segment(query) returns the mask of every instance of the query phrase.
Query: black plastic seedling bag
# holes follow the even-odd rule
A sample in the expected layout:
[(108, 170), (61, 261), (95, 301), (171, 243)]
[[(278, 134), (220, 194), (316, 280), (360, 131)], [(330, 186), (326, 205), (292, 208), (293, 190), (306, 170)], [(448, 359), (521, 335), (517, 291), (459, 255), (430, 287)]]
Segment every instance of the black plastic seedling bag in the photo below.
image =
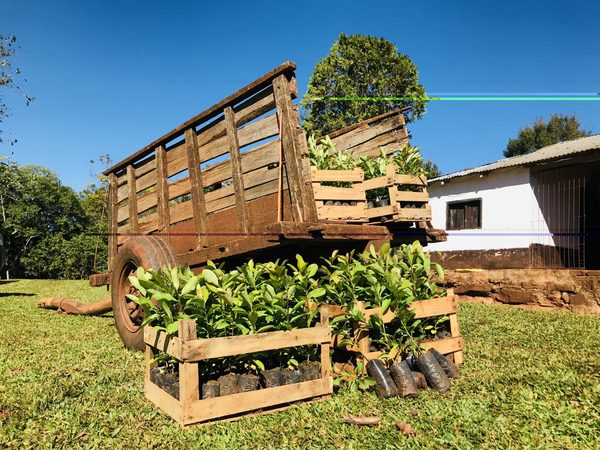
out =
[(375, 381), (376, 383), (375, 387), (380, 396), (387, 398), (397, 395), (398, 391), (396, 386), (383, 362), (378, 359), (374, 359), (367, 362), (366, 366), (367, 372)]
[(240, 374), (238, 380), (238, 386), (240, 392), (247, 392), (252, 391), (258, 389), (259, 381), (259, 376), (252, 374)]
[(428, 385), (440, 393), (443, 393), (449, 390), (451, 386), (449, 378), (439, 364), (431, 351), (428, 351), (423, 353), (416, 358), (416, 364), (419, 369), (425, 376)]
[(428, 387), (426, 379), (424, 375), (420, 372), (416, 371), (411, 371), (412, 374), (418, 388), (420, 390), (426, 389)]
[(281, 383), (282, 385), (286, 385), (298, 383), (301, 381), (300, 372), (299, 370), (295, 370), (287, 368), (281, 371)]
[(390, 369), (390, 373), (401, 397), (408, 398), (417, 398), (419, 390), (418, 387), (406, 360), (403, 361), (392, 365)]
[(224, 396), (239, 393), (238, 381), (239, 375), (234, 373), (229, 373), (231, 374), (224, 375), (218, 378), (220, 396)]
[(433, 355), (444, 371), (449, 378), (460, 378), (460, 373), (458, 368), (456, 364), (455, 364), (438, 351), (432, 348), (430, 351)]
[(202, 389), (201, 396), (202, 394), (202, 399), (219, 397), (220, 393), (220, 389), (219, 382), (215, 380), (210, 380), (202, 385)]
[(300, 364), (299, 367), (301, 381), (309, 381), (314, 380), (320, 378), (320, 364), (314, 360), (313, 362), (305, 361)]
[(273, 369), (265, 370), (261, 371), (261, 375), (263, 386), (266, 388), (276, 387), (281, 385), (281, 375), (282, 369), (278, 367)]

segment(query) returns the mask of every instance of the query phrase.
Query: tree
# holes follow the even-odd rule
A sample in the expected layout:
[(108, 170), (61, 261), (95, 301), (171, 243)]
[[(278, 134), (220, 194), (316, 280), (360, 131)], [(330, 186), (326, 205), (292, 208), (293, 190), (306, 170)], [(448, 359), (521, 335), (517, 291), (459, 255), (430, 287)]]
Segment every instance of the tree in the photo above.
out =
[[(13, 89), (18, 91), (22, 94), (27, 105), (35, 99), (22, 91), (18, 83), (20, 75), (20, 69), (14, 66), (12, 60), (14, 55), (16, 44), (16, 37), (13, 35), (4, 36), (0, 34), (0, 88), (5, 88), (0, 91), (0, 144), (3, 142), (1, 125), (9, 114), (9, 109), (2, 94), (7, 90)], [(11, 144), (16, 143), (14, 139)]]
[(530, 153), (546, 146), (591, 135), (589, 131), (581, 130), (579, 121), (576, 116), (553, 114), (547, 124), (541, 117), (536, 120), (533, 125), (520, 130), (517, 138), (510, 139), (504, 152), (504, 157), (510, 157)]
[[(418, 80), (417, 68), (407, 55), (399, 53), (396, 46), (385, 39), (362, 35), (347, 35), (342, 33), (332, 47), (329, 55), (319, 61), (310, 79), (307, 92), (301, 103), (304, 109), (303, 125), (307, 131), (317, 136), (323, 136), (333, 131), (394, 109), (406, 106), (412, 106), (412, 110), (406, 113), (408, 122), (421, 118), (425, 111), (425, 90)], [(409, 97), (401, 100), (348, 101), (326, 100), (327, 97), (361, 98), (368, 97)]]

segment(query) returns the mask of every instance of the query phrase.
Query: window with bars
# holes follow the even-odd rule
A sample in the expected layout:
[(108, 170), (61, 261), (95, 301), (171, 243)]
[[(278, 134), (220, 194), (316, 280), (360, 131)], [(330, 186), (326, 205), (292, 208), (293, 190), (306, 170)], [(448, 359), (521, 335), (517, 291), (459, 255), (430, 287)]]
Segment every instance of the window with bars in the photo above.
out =
[(447, 203), (446, 229), (449, 230), (477, 229), (481, 229), (481, 207), (482, 203), (481, 199), (470, 199), (468, 200)]

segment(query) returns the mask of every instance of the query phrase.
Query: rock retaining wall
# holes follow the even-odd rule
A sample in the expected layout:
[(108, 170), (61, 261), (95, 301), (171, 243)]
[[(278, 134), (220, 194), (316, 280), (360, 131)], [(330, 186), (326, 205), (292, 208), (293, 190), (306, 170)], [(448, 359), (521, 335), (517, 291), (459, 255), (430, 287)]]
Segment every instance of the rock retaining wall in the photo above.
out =
[(454, 292), (462, 299), (476, 301), (484, 303), (500, 303), (531, 307), (562, 309), (580, 313), (600, 313), (600, 271), (571, 270), (561, 269), (499, 269), (501, 270), (447, 271), (445, 285), (454, 288)]

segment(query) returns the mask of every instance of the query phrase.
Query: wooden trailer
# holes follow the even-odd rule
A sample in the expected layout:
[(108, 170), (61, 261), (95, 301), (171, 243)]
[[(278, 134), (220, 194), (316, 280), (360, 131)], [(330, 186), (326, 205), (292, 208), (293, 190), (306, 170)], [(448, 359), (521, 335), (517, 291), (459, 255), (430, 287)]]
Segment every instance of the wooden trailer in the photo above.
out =
[[(440, 238), (440, 234), (426, 227), (430, 216), (424, 178), (397, 179), (395, 175), (365, 182), (359, 170), (350, 174), (316, 171), (309, 166), (306, 137), (300, 125), (297, 106), (293, 102), (297, 94), (294, 62), (286, 62), (162, 136), (104, 172), (109, 178), (109, 210), (110, 224), (108, 273), (94, 275), (89, 279), (92, 285), (111, 284), (113, 309), (120, 335), (127, 347), (143, 348), (143, 334), (139, 327), (141, 318), (135, 304), (126, 299), (125, 294), (131, 289), (127, 277), (136, 267), (157, 268), (165, 265), (186, 264), (199, 270), (207, 260), (241, 262), (250, 257), (258, 259), (287, 257), (301, 251), (303, 255), (328, 255), (333, 250), (363, 249), (368, 243), (423, 241)], [(403, 112), (394, 111), (333, 133), (331, 137), (340, 149), (348, 149), (359, 155), (376, 155), (382, 147), (388, 154), (409, 143)], [(364, 193), (375, 184), (390, 188), (390, 198), (396, 203), (382, 209), (368, 207)], [(420, 186), (419, 192), (411, 192), (412, 205), (405, 209), (399, 197), (401, 182)], [(321, 186), (329, 180), (338, 180), (340, 176), (354, 183), (350, 189)]]

